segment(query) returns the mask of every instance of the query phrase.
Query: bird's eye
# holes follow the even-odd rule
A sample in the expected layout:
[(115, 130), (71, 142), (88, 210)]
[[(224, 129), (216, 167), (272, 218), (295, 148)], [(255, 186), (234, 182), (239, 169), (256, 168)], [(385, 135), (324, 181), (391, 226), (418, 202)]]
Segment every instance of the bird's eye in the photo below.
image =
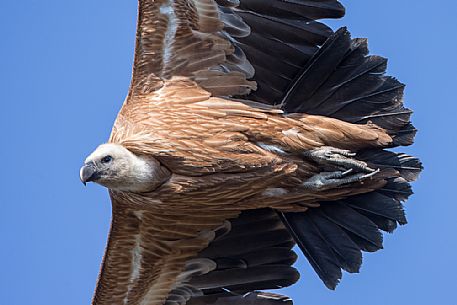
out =
[(103, 157), (101, 160), (102, 163), (107, 163), (111, 162), (113, 158), (112, 157), (108, 155), (108, 156)]

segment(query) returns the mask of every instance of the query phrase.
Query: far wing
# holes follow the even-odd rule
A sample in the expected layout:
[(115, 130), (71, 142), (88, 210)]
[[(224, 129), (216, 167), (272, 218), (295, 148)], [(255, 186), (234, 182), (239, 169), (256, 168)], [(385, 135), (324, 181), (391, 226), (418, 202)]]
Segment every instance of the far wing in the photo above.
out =
[(337, 18), (344, 15), (344, 8), (337, 0), (300, 0), (294, 1), (270, 0), (266, 1), (250, 0), (139, 0), (137, 35), (132, 80), (128, 96), (116, 121), (111, 137), (111, 142), (118, 142), (139, 131), (133, 130), (138, 123), (151, 119), (147, 116), (159, 108), (167, 108), (166, 103), (180, 103), (204, 101), (211, 97), (234, 97), (243, 98), (273, 105), (279, 103), (292, 82), (300, 73), (306, 63), (332, 33), (332, 29), (314, 20), (322, 18)]
[(162, 88), (167, 81), (181, 77), (192, 80), (214, 96), (246, 95), (256, 88), (257, 81), (260, 89), (250, 98), (272, 104), (278, 92), (284, 91), (295, 76), (331, 33), (331, 29), (315, 20), (322, 18), (338, 18), (344, 15), (344, 8), (337, 0), (286, 1), (274, 0), (265, 1), (253, 0), (158, 0), (139, 0), (139, 7), (135, 56), (132, 80), (129, 97), (148, 95)]
[[(235, 53), (235, 49), (228, 36), (224, 36), (224, 24), (218, 4), (213, 0), (164, 0), (160, 1), (146, 0), (140, 0), (134, 65), (132, 80), (129, 97), (148, 95), (162, 88), (165, 83), (177, 78), (191, 79), (209, 91), (219, 95), (245, 94), (255, 87), (255, 83), (246, 80), (246, 74), (238, 71), (223, 71), (221, 65), (226, 62), (227, 58)], [(240, 35), (249, 35), (249, 28), (238, 16), (236, 27)], [(237, 67), (250, 66), (245, 58), (238, 61)]]

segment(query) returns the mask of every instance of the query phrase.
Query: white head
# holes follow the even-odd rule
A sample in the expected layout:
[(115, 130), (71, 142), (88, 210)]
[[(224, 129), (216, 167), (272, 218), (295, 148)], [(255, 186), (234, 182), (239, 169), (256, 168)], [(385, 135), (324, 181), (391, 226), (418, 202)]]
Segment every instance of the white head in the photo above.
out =
[(114, 190), (133, 192), (145, 192), (152, 191), (170, 178), (170, 172), (152, 157), (144, 156), (137, 156), (121, 145), (115, 144), (102, 144), (91, 154), (86, 158), (84, 166), (80, 169), (80, 178), (83, 183), (94, 182)]

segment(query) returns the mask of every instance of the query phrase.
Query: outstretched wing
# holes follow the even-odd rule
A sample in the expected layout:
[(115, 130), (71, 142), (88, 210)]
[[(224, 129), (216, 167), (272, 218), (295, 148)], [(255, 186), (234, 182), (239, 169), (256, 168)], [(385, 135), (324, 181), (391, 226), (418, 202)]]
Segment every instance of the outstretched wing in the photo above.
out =
[(273, 304), (290, 304), (290, 300), (282, 296), (257, 292), (258, 289), (272, 289), (290, 285), (298, 280), (298, 272), (291, 266), (297, 257), (291, 249), (295, 244), (275, 212), (271, 210), (256, 210), (242, 213), (240, 217), (236, 211), (207, 211), (203, 214), (189, 211), (152, 211), (145, 208), (144, 201), (134, 209), (135, 199), (124, 194), (112, 193), (113, 215), (111, 231), (96, 290), (92, 304), (103, 305), (121, 305), (142, 304), (146, 305), (165, 304), (176, 305), (195, 304), (224, 304), (228, 301), (240, 304), (268, 305)]
[(251, 93), (249, 99), (271, 104), (276, 103), (303, 66), (332, 32), (330, 28), (314, 20), (321, 18), (336, 18), (344, 15), (344, 8), (335, 0), (307, 0), (291, 1), (271, 0), (267, 2), (255, 0), (139, 0), (139, 7), (136, 46), (132, 79), (128, 97), (115, 125), (114, 133), (124, 131), (125, 125), (129, 123), (133, 108), (144, 107), (151, 107), (153, 103), (171, 95), (182, 100), (203, 100), (211, 96), (245, 96)]
[(321, 18), (332, 18), (341, 17), (344, 13), (344, 9), (336, 0), (290, 1), (271, 0), (267, 2), (255, 0), (232, 1), (228, 0), (140, 0), (135, 56), (130, 96), (149, 94), (163, 87), (167, 81), (180, 77), (193, 80), (206, 90), (216, 96), (243, 95), (256, 88), (255, 82), (260, 82), (256, 96), (270, 97), (265, 101), (271, 103), (276, 91), (282, 92), (309, 59), (332, 32), (328, 27), (313, 20)]
[(214, 269), (214, 263), (207, 260), (191, 260), (196, 254), (207, 246), (215, 237), (219, 228), (224, 228), (224, 218), (236, 217), (236, 213), (219, 211), (213, 213), (209, 211), (203, 215), (187, 215), (185, 211), (164, 211), (158, 210), (152, 211), (145, 208), (149, 204), (154, 204), (153, 200), (146, 202), (144, 198), (140, 202), (127, 194), (119, 193), (111, 193), (113, 215), (109, 239), (96, 290), (93, 300), (93, 304), (101, 305), (134, 304), (163, 304), (173, 286), (178, 282), (177, 278), (186, 266), (191, 266), (204, 273)]

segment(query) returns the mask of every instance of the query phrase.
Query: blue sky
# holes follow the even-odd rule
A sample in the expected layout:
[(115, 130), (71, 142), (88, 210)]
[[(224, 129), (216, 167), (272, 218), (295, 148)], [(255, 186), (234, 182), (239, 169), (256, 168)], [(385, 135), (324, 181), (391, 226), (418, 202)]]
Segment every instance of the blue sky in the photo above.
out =
[[(87, 153), (106, 140), (115, 117), (127, 92), (132, 62), (137, 1), (115, 0), (92, 1), (23, 0), (0, 2), (0, 128), (1, 132), (0, 219), (0, 303), (11, 305), (89, 304), (93, 291), (108, 232), (110, 217), (110, 204), (106, 190), (92, 185), (84, 188), (78, 178), (79, 168)], [(385, 237), (385, 249), (377, 253), (365, 255), (361, 275), (345, 275), (336, 291), (328, 291), (312, 271), (305, 259), (301, 257), (297, 265), (303, 274), (300, 283), (286, 290), (299, 304), (345, 305), (455, 304), (455, 281), (457, 250), (457, 201), (455, 197), (456, 104), (454, 94), (457, 84), (456, 64), (457, 44), (456, 2), (451, 0), (431, 1), (392, 0), (378, 1), (354, 0), (345, 2), (348, 14), (342, 21), (330, 22), (335, 27), (347, 25), (355, 37), (369, 37), (371, 52), (390, 58), (389, 72), (407, 84), (406, 104), (416, 110), (413, 120), (419, 131), (415, 145), (403, 150), (422, 158), (426, 169), (414, 187), (415, 194), (406, 205), (410, 224)]]

